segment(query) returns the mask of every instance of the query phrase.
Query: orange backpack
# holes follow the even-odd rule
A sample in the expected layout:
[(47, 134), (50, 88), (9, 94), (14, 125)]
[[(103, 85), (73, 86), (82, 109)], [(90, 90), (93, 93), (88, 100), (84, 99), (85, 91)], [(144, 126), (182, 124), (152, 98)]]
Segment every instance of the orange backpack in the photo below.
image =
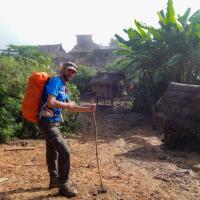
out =
[(44, 72), (34, 72), (29, 78), (28, 85), (26, 89), (24, 97), (22, 103), (22, 113), (23, 117), (29, 121), (34, 122), (34, 123), (38, 121), (40, 108), (40, 103), (43, 92), (44, 87), (46, 83), (50, 78), (51, 77), (48, 73)]

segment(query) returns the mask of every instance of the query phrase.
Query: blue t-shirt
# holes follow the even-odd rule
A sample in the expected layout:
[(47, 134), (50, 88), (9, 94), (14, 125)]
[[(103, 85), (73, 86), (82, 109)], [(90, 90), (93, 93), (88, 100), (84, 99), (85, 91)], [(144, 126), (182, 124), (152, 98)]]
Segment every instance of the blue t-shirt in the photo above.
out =
[[(49, 94), (55, 96), (56, 98), (56, 100), (64, 102), (70, 100), (69, 96), (67, 92), (67, 89), (64, 82), (62, 81), (61, 77), (57, 76), (59, 77), (53, 77), (49, 80), (44, 89), (41, 101), (43, 106), (46, 102)], [(52, 117), (45, 117), (45, 120), (47, 120), (51, 122), (59, 122), (63, 119), (61, 117), (62, 109), (60, 108), (51, 108), (52, 112), (53, 110), (54, 116)]]

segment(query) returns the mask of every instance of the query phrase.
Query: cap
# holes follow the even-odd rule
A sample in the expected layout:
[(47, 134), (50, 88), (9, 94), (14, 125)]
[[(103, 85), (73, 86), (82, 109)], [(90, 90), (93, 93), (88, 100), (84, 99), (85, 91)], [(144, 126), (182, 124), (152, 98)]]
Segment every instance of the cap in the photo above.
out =
[(62, 66), (66, 69), (71, 69), (75, 71), (76, 72), (77, 72), (77, 68), (78, 68), (76, 64), (72, 62), (66, 62), (65, 64), (64, 62)]

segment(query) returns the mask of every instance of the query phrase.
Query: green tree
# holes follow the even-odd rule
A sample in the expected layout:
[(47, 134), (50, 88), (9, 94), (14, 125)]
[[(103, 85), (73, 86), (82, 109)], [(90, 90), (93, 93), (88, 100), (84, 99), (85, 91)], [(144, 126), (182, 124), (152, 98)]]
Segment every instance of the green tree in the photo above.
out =
[[(39, 51), (36, 47), (28, 46), (22, 46), (11, 45), (6, 49), (1, 51), (0, 56), (0, 113), (0, 142), (8, 142), (12, 138), (16, 137), (21, 138), (37, 138), (40, 134), (36, 128), (35, 124), (20, 119), (21, 104), (22, 100), (28, 80), (28, 78), (32, 72), (40, 71), (44, 71), (48, 72), (52, 74), (54, 73), (51, 67), (52, 61), (47, 55)], [(68, 131), (74, 129), (74, 118), (75, 114), (65, 115), (66, 120), (68, 120), (70, 124)], [(72, 99), (77, 99), (79, 94), (75, 86), (69, 85)]]
[(48, 65), (52, 64), (52, 59), (45, 53), (41, 51), (35, 46), (22, 46), (14, 45), (10, 44), (6, 49), (1, 50), (1, 56), (6, 56), (15, 58), (16, 61), (23, 65), (30, 65), (36, 67), (48, 66)]
[(117, 63), (119, 69), (119, 65), (125, 71), (133, 80), (136, 76), (139, 81), (141, 86), (142, 84), (144, 93), (147, 94), (151, 105), (158, 99), (171, 81), (185, 83), (192, 83), (197, 84), (199, 83), (200, 65), (200, 12), (199, 10), (191, 16), (189, 7), (181, 17), (180, 15), (176, 16), (172, 0), (168, 0), (166, 13), (162, 10), (158, 13), (160, 28), (155, 28), (134, 20), (135, 28), (129, 27), (131, 28), (123, 30), (128, 35), (128, 40), (123, 39), (120, 35), (115, 35), (120, 44), (120, 50), (117, 52), (123, 57)]
[(20, 118), (19, 114), (21, 110), (21, 103), (27, 82), (27, 79), (32, 72), (37, 71), (46, 71), (50, 72), (51, 70), (49, 66), (51, 63), (51, 59), (47, 56), (41, 52), (35, 47), (27, 46), (23, 46), (9, 45), (7, 49), (1, 50), (0, 57), (0, 83), (0, 120), (0, 142), (5, 142), (9, 141), (12, 137), (33, 137), (39, 134), (34, 125), (25, 121), (23, 122), (18, 119)]
[(76, 74), (72, 81), (72, 83), (74, 83), (77, 87), (80, 92), (85, 92), (90, 90), (90, 81), (92, 77), (96, 74), (96, 70), (95, 69), (85, 65), (80, 65)]

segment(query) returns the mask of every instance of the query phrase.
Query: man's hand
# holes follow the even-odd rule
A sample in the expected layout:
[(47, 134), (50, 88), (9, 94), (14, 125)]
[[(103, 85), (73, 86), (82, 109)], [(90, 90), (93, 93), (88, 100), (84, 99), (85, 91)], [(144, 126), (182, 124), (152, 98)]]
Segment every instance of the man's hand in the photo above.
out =
[(74, 101), (68, 101), (70, 102), (65, 102), (65, 109), (68, 111), (70, 111), (70, 109), (74, 109), (77, 105)]
[(80, 106), (78, 105), (74, 102), (69, 102), (67, 103), (68, 107), (67, 105), (67, 110), (70, 112), (76, 112), (80, 113), (81, 111), (81, 113), (88, 112), (95, 112), (96, 110), (96, 104), (88, 104), (84, 106)]
[(81, 103), (81, 105), (79, 106), (87, 108), (88, 110), (88, 112), (95, 112), (96, 110), (96, 104), (94, 103)]
[(90, 104), (88, 107), (90, 110), (90, 112), (96, 112), (96, 104), (92, 103), (94, 104)]
[(70, 103), (68, 104), (68, 108), (74, 108), (76, 105), (75, 101), (71, 101), (67, 103)]

